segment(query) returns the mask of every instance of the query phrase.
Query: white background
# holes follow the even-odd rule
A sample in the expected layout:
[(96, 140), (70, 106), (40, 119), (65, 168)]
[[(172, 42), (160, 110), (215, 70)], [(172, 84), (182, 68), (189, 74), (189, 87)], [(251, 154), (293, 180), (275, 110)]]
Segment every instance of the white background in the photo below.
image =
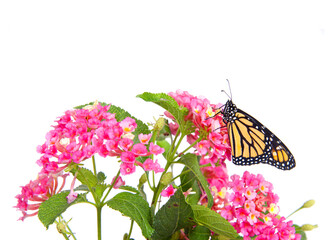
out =
[[(169, 92), (179, 89), (186, 90), (195, 95), (203, 95), (213, 103), (225, 103), (228, 97), (219, 90), (227, 89), (226, 78), (230, 79), (234, 102), (242, 109), (254, 116), (285, 142), (296, 158), (297, 166), (293, 171), (281, 171), (270, 166), (242, 167), (228, 163), (229, 174), (240, 173), (246, 170), (256, 173), (262, 173), (275, 187), (274, 191), (280, 196), (280, 213), (286, 217), (306, 200), (315, 199), (316, 205), (291, 217), (298, 224), (310, 223), (319, 225), (318, 229), (308, 233), (308, 239), (330, 239), (334, 236), (335, 200), (335, 100), (334, 93), (336, 46), (335, 10), (332, 1), (113, 1), (13, 1), (0, 2), (0, 19), (1, 141), (1, 225), (2, 233), (13, 239), (29, 238), (40, 239), (63, 239), (56, 233), (54, 224), (47, 232), (36, 217), (27, 219), (24, 223), (16, 221), (20, 215), (12, 206), (17, 205), (14, 196), (18, 194), (21, 186), (36, 178), (39, 168), (35, 163), (39, 156), (35, 151), (36, 147), (44, 142), (44, 137), (56, 118), (68, 109), (97, 99), (123, 107), (135, 116), (148, 123), (163, 113), (160, 108), (135, 97), (144, 91), (159, 92)], [(79, 240), (96, 238), (95, 210), (92, 206), (83, 204), (74, 206), (65, 217), (73, 217), (71, 225)], [(129, 227), (129, 219), (105, 207), (103, 214), (103, 239), (121, 239)], [(103, 170), (110, 178), (116, 171), (116, 167)], [(100, 159), (98, 168), (114, 159)], [(137, 227), (132, 237), (143, 240)]]

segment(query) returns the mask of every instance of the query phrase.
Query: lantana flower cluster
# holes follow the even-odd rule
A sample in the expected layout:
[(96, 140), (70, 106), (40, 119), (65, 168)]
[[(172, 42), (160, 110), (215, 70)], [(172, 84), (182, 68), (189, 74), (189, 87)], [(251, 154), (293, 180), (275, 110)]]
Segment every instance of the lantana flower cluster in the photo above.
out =
[[(202, 157), (202, 160), (205, 164), (210, 162), (214, 164), (220, 163), (221, 164), (227, 159), (231, 159), (231, 148), (229, 143), (229, 139), (227, 134), (227, 130), (221, 116), (217, 114), (222, 104), (211, 104), (209, 100), (205, 98), (193, 96), (186, 91), (178, 91), (169, 93), (170, 96), (174, 98), (179, 105), (186, 108), (190, 111), (184, 120), (191, 120), (196, 128), (194, 133), (188, 135), (187, 138), (189, 144), (194, 143), (200, 136), (201, 132), (206, 135), (203, 140), (196, 145), (196, 154)], [(179, 125), (175, 122), (169, 124), (173, 134), (175, 133)], [(172, 119), (174, 118), (170, 114), (166, 112), (166, 115)]]
[[(162, 172), (163, 170), (158, 163), (149, 158), (143, 163), (136, 161), (137, 157), (142, 156), (157, 155), (162, 153), (164, 149), (150, 142), (151, 134), (138, 134), (139, 143), (134, 143), (134, 137), (133, 133), (137, 127), (135, 120), (129, 117), (119, 122), (115, 119), (115, 114), (108, 112), (110, 105), (103, 106), (97, 103), (93, 105), (88, 105), (82, 109), (78, 109), (66, 111), (64, 115), (58, 118), (56, 126), (46, 134), (46, 142), (42, 145), (37, 147), (37, 152), (43, 155), (37, 160), (37, 164), (42, 168), (38, 175), (37, 179), (22, 187), (21, 194), (17, 195), (18, 203), (16, 208), (22, 212), (24, 216), (19, 219), (22, 220), (29, 216), (37, 215), (39, 206), (53, 195), (58, 193), (63, 189), (67, 175), (63, 172), (71, 164), (78, 164), (91, 157), (95, 154), (98, 154), (104, 158), (108, 156), (121, 158), (120, 171), (121, 175), (127, 175), (135, 172), (136, 165), (143, 167), (145, 171), (149, 171)], [(77, 194), (73, 191), (74, 185), (74, 180), (71, 185), (70, 195), (68, 197), (68, 202), (76, 199)], [(117, 183), (118, 186), (126, 183), (119, 177)], [(58, 188), (58, 178), (64, 179), (62, 185)], [(35, 211), (28, 214), (29, 210)]]
[[(207, 133), (204, 139), (197, 144), (195, 154), (201, 156), (200, 163), (202, 171), (207, 180), (214, 199), (213, 210), (219, 213), (225, 218), (230, 221), (237, 231), (243, 235), (246, 240), (256, 236), (258, 240), (270, 239), (274, 240), (283, 239), (300, 239), (301, 235), (295, 234), (295, 230), (291, 221), (286, 222), (284, 217), (278, 217), (279, 210), (278, 204), (278, 196), (272, 192), (273, 188), (272, 184), (264, 180), (263, 175), (255, 175), (245, 172), (242, 178), (237, 175), (231, 176), (231, 181), (229, 181), (225, 160), (231, 160), (231, 149), (226, 127), (221, 116), (216, 114), (219, 108), (222, 104), (212, 104), (205, 98), (193, 96), (185, 91), (178, 91), (175, 93), (169, 93), (180, 105), (185, 107), (190, 111), (185, 120), (191, 120), (196, 128), (195, 133), (188, 135), (188, 141), (190, 145), (200, 137), (200, 131)], [(204, 191), (199, 202), (203, 205), (207, 205), (207, 198)], [(171, 131), (175, 134), (178, 126), (176, 122), (170, 124)], [(210, 164), (212, 165), (205, 167), (201, 165)], [(167, 117), (174, 118), (166, 113)]]
[[(179, 91), (169, 93), (169, 95), (175, 99), (180, 106), (186, 107), (189, 111), (185, 119), (191, 121), (195, 127), (195, 132), (187, 136), (188, 142), (190, 144), (194, 143), (200, 136), (201, 131), (204, 135), (204, 139), (197, 143), (195, 147), (196, 149), (195, 154), (201, 156), (200, 165), (210, 164), (212, 166), (206, 167), (202, 167), (201, 169), (208, 182), (214, 198), (213, 210), (220, 209), (223, 205), (225, 201), (225, 194), (228, 181), (228, 177), (225, 160), (231, 159), (231, 147), (229, 142), (229, 138), (227, 133), (227, 129), (222, 119), (221, 115), (217, 114), (223, 104), (211, 104), (209, 100), (203, 97), (197, 97), (190, 94), (186, 91)], [(177, 129), (178, 125), (175, 121), (169, 124), (173, 133), (177, 133), (173, 129)], [(202, 204), (206, 204), (207, 201), (205, 192), (204, 191), (201, 201)], [(172, 119), (174, 118), (167, 113), (165, 114)]]
[(250, 237), (257, 236), (255, 240), (278, 240), (301, 239), (301, 234), (295, 234), (295, 231), (292, 221), (286, 222), (286, 218), (278, 216), (279, 208), (277, 205), (279, 197), (272, 192), (273, 188), (272, 184), (264, 179), (262, 175), (255, 175), (246, 171), (241, 178), (237, 175), (232, 175), (228, 184), (230, 191), (227, 192), (228, 198), (228, 202), (222, 210), (221, 215), (229, 221), (233, 225), (237, 232), (242, 234), (246, 240), (251, 239)]
[[(226, 165), (226, 160), (231, 160), (231, 148), (226, 126), (219, 111), (223, 104), (211, 104), (209, 100), (203, 97), (195, 97), (185, 91), (176, 91), (168, 94), (180, 105), (188, 109), (188, 113), (185, 117), (186, 126), (193, 126), (189, 129), (180, 129), (178, 123), (172, 114), (166, 111), (165, 115), (172, 120), (169, 124), (171, 132), (175, 137), (167, 154), (167, 164), (165, 168), (161, 167), (155, 156), (163, 153), (165, 149), (155, 144), (156, 138), (149, 134), (139, 133), (135, 119), (128, 117), (121, 121), (117, 120), (114, 113), (110, 111), (111, 105), (102, 105), (97, 102), (80, 109), (70, 110), (56, 120), (56, 125), (46, 135), (46, 142), (36, 148), (41, 155), (37, 162), (41, 169), (36, 180), (30, 182), (21, 188), (21, 193), (16, 196), (18, 202), (16, 208), (21, 211), (23, 215), (20, 220), (37, 214), (42, 203), (62, 191), (70, 171), (74, 174), (67, 199), (69, 204), (76, 200), (77, 194), (74, 188), (77, 174), (86, 159), (92, 158), (95, 172), (95, 154), (104, 157), (116, 157), (120, 163), (120, 168), (118, 173), (113, 179), (107, 194), (103, 199), (103, 203), (112, 187), (116, 189), (126, 184), (121, 176), (129, 175), (135, 172), (138, 166), (146, 172), (139, 181), (138, 191), (142, 191), (140, 183), (147, 180), (150, 189), (154, 191), (151, 211), (154, 215), (159, 194), (163, 197), (171, 197), (177, 191), (172, 172), (166, 172), (171, 164), (180, 162), (174, 160), (181, 156), (194, 147), (194, 154), (198, 156), (200, 169), (208, 183), (213, 199), (212, 210), (218, 213), (229, 222), (244, 239), (269, 240), (301, 239), (301, 234), (296, 234), (292, 221), (288, 221), (283, 217), (279, 216), (278, 197), (273, 191), (273, 185), (264, 179), (262, 175), (255, 175), (246, 171), (242, 177), (235, 175), (229, 176)], [(208, 206), (208, 195), (200, 185), (201, 196), (196, 204)], [(176, 153), (185, 134), (190, 146), (180, 153)], [(157, 186), (155, 183), (155, 174), (164, 172)], [(188, 196), (197, 185), (193, 183), (193, 187), (187, 190), (183, 195)], [(152, 171), (153, 175), (152, 186), (148, 177), (148, 171)], [(180, 229), (181, 237), (188, 239), (183, 229)], [(145, 205), (138, 198), (134, 198), (141, 207)], [(198, 173), (198, 178), (203, 183), (202, 178)], [(179, 137), (178, 145), (174, 145)], [(162, 117), (162, 127), (165, 121)], [(217, 234), (211, 231), (212, 236)], [(152, 130), (155, 137), (156, 132)]]

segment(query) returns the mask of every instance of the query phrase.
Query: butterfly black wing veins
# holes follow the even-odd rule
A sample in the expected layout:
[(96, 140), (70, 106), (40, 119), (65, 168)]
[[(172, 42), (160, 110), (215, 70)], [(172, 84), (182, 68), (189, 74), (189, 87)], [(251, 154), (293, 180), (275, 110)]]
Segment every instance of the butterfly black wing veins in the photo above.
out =
[(241, 165), (249, 165), (261, 163), (269, 164), (283, 170), (288, 170), (295, 167), (295, 161), (293, 156), (285, 145), (281, 142), (282, 141), (257, 120), (248, 114), (236, 107), (231, 100), (228, 100), (221, 112), (223, 116), (223, 121), (227, 124), (228, 133), (232, 150), (232, 160), (234, 164)]

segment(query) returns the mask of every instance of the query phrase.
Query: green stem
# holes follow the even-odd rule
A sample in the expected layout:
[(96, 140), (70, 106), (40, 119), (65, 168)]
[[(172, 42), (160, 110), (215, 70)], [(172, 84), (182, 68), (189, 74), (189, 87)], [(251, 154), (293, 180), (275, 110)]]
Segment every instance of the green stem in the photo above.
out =
[[(60, 215), (59, 218), (59, 220), (56, 220), (57, 226), (61, 226), (61, 230), (62, 228), (63, 230), (61, 233), (59, 229), (58, 230), (63, 236), (65, 239), (69, 240), (68, 234), (70, 234), (70, 236), (72, 236), (74, 240), (77, 240), (74, 234), (69, 226), (69, 222), (71, 221), (65, 221), (62, 215)], [(63, 229), (64, 226), (67, 230)]]
[(74, 234), (70, 228), (68, 224), (67, 225), (67, 229), (69, 230), (70, 234), (73, 238), (75, 240), (77, 240)]
[(173, 161), (181, 155), (182, 155), (187, 152), (187, 151), (193, 147), (198, 143), (204, 139), (202, 138), (198, 138), (196, 141), (189, 146), (177, 156), (176, 155), (173, 159)]
[(132, 232), (134, 221), (135, 220), (131, 220), (130, 230), (129, 231), (127, 239), (128, 240), (130, 239)]
[(149, 172), (147, 171), (145, 171), (146, 177), (147, 182), (150, 189), (154, 192), (155, 186), (152, 186), (149, 180)]
[(114, 186), (116, 182), (118, 177), (119, 177), (120, 173), (120, 168), (119, 170), (116, 176), (115, 176), (113, 181), (108, 191), (102, 201), (100, 201), (104, 204), (103, 205), (107, 204), (105, 202), (105, 200), (111, 191)]
[(164, 189), (165, 185), (164, 187), (161, 183), (162, 178), (168, 170), (172, 163), (173, 163), (174, 157), (184, 137), (184, 135), (181, 135), (175, 147), (175, 144), (176, 142), (180, 133), (180, 129), (179, 128), (172, 143), (168, 153), (167, 154), (167, 164), (166, 164), (164, 172), (162, 173), (158, 184), (154, 192), (151, 204), (151, 215), (153, 220), (153, 218), (155, 213), (156, 205), (157, 207), (157, 202), (161, 192)]
[(153, 170), (152, 172), (152, 178), (154, 189), (155, 187), (155, 174)]
[(68, 240), (69, 240), (68, 236), (66, 235), (68, 234), (62, 233), (63, 237)]
[(97, 176), (96, 167), (95, 158), (93, 154), (92, 159), (93, 167), (94, 175)]
[(295, 213), (301, 210), (302, 208), (301, 206), (300, 208), (296, 210), (286, 217), (287, 218), (288, 218), (294, 214)]
[(180, 129), (178, 129), (176, 134), (172, 142), (169, 150), (167, 154), (167, 159), (170, 159), (170, 156), (175, 148), (175, 144), (177, 140), (180, 133)]
[(62, 219), (66, 225), (67, 230), (68, 228), (69, 234), (74, 238), (72, 239), (77, 240), (74, 234), (69, 226), (69, 223), (71, 219), (67, 222), (65, 221), (62, 215), (60, 215), (60, 219)]
[(96, 206), (97, 212), (97, 234), (98, 240), (101, 240), (102, 239), (101, 230), (101, 218), (102, 206)]
[(171, 156), (172, 159), (170, 160), (173, 161), (174, 160), (174, 156), (176, 153), (178, 149), (178, 148), (180, 145), (185, 135), (181, 135), (180, 139), (179, 140), (172, 153)]
[(152, 221), (153, 221), (156, 207), (158, 199), (162, 190), (164, 189), (164, 187), (161, 183), (162, 178), (165, 174), (169, 168), (172, 163), (172, 162), (167, 161), (167, 163), (165, 167), (165, 169), (160, 178), (160, 180), (156, 188), (155, 189), (152, 200), (151, 207), (151, 217)]

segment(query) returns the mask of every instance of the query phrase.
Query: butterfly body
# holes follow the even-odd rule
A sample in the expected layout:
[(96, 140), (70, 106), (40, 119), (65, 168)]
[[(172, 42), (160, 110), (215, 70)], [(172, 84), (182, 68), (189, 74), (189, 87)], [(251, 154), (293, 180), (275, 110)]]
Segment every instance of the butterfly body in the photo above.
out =
[(245, 112), (237, 108), (235, 104), (233, 104), (232, 100), (228, 100), (221, 112), (223, 116), (223, 121), (226, 123), (232, 151), (232, 160), (234, 164), (241, 165), (249, 165), (261, 163), (269, 164), (283, 170), (289, 170), (295, 167), (295, 161), (293, 156), (287, 147), (282, 142), (282, 141), (256, 119)]

